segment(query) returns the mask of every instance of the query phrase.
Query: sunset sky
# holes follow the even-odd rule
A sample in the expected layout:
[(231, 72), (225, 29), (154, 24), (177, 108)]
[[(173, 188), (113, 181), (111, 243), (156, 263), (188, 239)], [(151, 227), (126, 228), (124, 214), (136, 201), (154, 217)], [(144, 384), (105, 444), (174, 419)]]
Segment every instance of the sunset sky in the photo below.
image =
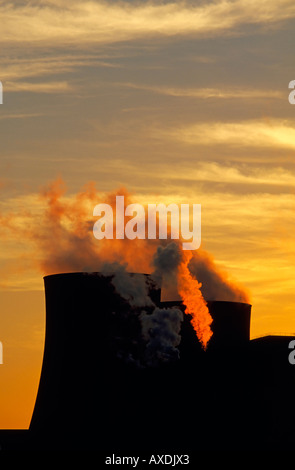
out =
[[(53, 273), (42, 264), (40, 251), (49, 249), (50, 227), (44, 227), (44, 212), (50, 201), (49, 188), (55, 187), (75, 214), (75, 197), (87, 188), (91, 203), (79, 224), (92, 220), (92, 207), (123, 187), (137, 203), (197, 203), (202, 205), (202, 248), (214, 258), (216, 265), (249, 292), (252, 308), (251, 337), (269, 334), (295, 334), (295, 234), (295, 106), (288, 102), (288, 83), (294, 79), (295, 4), (293, 0), (137, 1), (105, 1), (33, 0), (0, 2), (1, 31), (0, 76), (3, 86), (3, 103), (0, 107), (0, 222), (0, 340), (3, 344), (3, 363), (0, 367), (0, 428), (28, 428), (38, 386), (43, 354), (45, 317), (43, 283), (43, 275)], [(52, 235), (55, 244), (63, 247), (63, 240)], [(101, 201), (95, 199), (94, 183), (100, 195)]]

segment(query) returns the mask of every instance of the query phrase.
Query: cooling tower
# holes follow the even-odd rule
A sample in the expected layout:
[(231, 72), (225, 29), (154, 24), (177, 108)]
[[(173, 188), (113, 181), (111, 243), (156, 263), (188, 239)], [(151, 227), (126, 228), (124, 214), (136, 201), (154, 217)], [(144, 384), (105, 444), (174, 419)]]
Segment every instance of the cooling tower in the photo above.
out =
[[(195, 455), (198, 462), (199, 451), (226, 450), (290, 450), (293, 445), (294, 414), (292, 410), (294, 366), (288, 363), (290, 337), (267, 337), (249, 342), (251, 305), (235, 302), (209, 301), (208, 305), (212, 320), (213, 335), (206, 351), (202, 349), (188, 315), (184, 315), (181, 329), (180, 360), (157, 367), (134, 367), (128, 353), (135, 359), (142, 346), (137, 340), (139, 334), (138, 315), (122, 297), (117, 294), (112, 283), (113, 275), (102, 276), (98, 273), (70, 273), (45, 277), (46, 309), (46, 331), (43, 363), (38, 394), (29, 430), (0, 430), (0, 450), (98, 450), (100, 455), (144, 455), (144, 459), (152, 455)], [(175, 306), (184, 311), (185, 307), (181, 301), (160, 302), (160, 289), (145, 274), (127, 274), (132, 277), (144, 276), (149, 286), (149, 294), (157, 307), (167, 308)]]
[(208, 301), (207, 304), (213, 320), (211, 327), (213, 334), (210, 347), (227, 347), (229, 348), (243, 346), (249, 342), (250, 338), (250, 329), (251, 305), (246, 303), (223, 301)]
[[(101, 447), (106, 448), (116, 435), (118, 440), (128, 413), (127, 409), (133, 399), (136, 406), (138, 386), (135, 382), (135, 373), (128, 374), (128, 366), (123, 369), (116, 368), (118, 351), (124, 354), (124, 342), (136, 350), (137, 346), (134, 340), (138, 333), (138, 324), (131, 319), (129, 303), (117, 294), (111, 281), (112, 275), (104, 276), (98, 273), (71, 273), (45, 276), (46, 316), (46, 326), (44, 356), (40, 381), (36, 402), (31, 422), (30, 429), (40, 448), (86, 448), (91, 441), (94, 448)], [(132, 276), (145, 276), (150, 288), (149, 295), (156, 304), (160, 302), (160, 290), (146, 274), (128, 274)], [(128, 417), (132, 420), (132, 410)], [(122, 429), (117, 419), (121, 420)]]
[[(207, 301), (207, 305), (212, 319), (211, 329), (213, 334), (208, 344), (208, 350), (212, 350), (216, 348), (229, 349), (236, 347), (242, 347), (248, 344), (250, 337), (250, 327), (251, 305), (246, 303), (225, 301)], [(196, 335), (190, 322), (191, 315), (184, 315), (184, 320), (181, 333), (182, 339), (182, 348), (192, 350), (200, 350), (200, 345), (195, 341)], [(167, 301), (160, 304), (164, 307), (178, 306), (184, 313), (185, 307), (181, 301)]]
[[(187, 392), (197, 396), (195, 370), (204, 384), (208, 374), (202, 357), (207, 354), (202, 349), (190, 322), (190, 317), (185, 314), (181, 329), (180, 360), (160, 367), (143, 367), (137, 359), (141, 357), (143, 345), (139, 315), (141, 310), (137, 311), (118, 294), (112, 282), (113, 274), (103, 275), (99, 273), (69, 273), (52, 275), (44, 277), (46, 302), (46, 326), (44, 356), (38, 393), (30, 427), (31, 445), (33, 449), (56, 450), (93, 450), (116, 451), (130, 449), (156, 449), (159, 444), (175, 447), (181, 440), (176, 431), (184, 428), (188, 415), (192, 412), (190, 404), (186, 402)], [(230, 302), (208, 302), (213, 319), (213, 332), (212, 347), (244, 343), (249, 339), (250, 305)], [(155, 305), (161, 307), (177, 306), (184, 310), (182, 302), (160, 302), (160, 289), (148, 275), (125, 273), (131, 277), (144, 277), (154, 306), (144, 308), (147, 313), (152, 312)], [(183, 413), (175, 412), (182, 402)]]

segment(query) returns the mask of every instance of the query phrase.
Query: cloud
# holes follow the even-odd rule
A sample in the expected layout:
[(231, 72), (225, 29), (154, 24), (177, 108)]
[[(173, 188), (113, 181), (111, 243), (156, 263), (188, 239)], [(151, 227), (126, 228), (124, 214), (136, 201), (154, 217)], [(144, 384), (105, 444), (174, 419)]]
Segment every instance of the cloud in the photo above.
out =
[[(295, 186), (295, 174), (292, 168), (283, 167), (277, 162), (271, 165), (258, 162), (251, 165), (243, 162), (236, 162), (230, 161), (226, 162), (208, 161), (201, 159), (196, 162), (195, 157), (183, 159), (182, 164), (177, 166), (177, 173), (174, 165), (165, 161), (153, 162), (145, 167), (144, 177), (139, 174), (137, 166), (129, 162), (125, 162), (120, 174), (125, 181), (130, 180), (129, 186), (140, 193), (144, 184), (148, 181), (156, 182), (162, 202), (169, 204), (176, 199), (181, 203), (187, 203), (192, 190), (194, 195), (197, 188), (200, 194), (201, 187), (210, 189), (210, 196), (206, 193), (206, 200), (210, 199), (213, 193), (241, 194), (246, 191), (250, 194), (255, 193), (270, 193), (274, 194), (289, 193), (291, 188)], [(114, 159), (109, 165), (109, 172), (112, 173), (122, 162)], [(145, 203), (146, 196), (139, 196), (139, 203)], [(150, 199), (153, 200), (154, 185), (150, 190)], [(136, 174), (137, 181), (133, 183)], [(155, 172), (155, 165), (158, 170)]]
[(171, 2), (160, 4), (153, 2), (131, 4), (126, 2), (111, 3), (103, 1), (71, 2), (67, 0), (60, 1), (49, 0), (39, 2), (35, 1), (24, 4), (15, 5), (11, 3), (1, 2), (0, 6), (1, 24), (1, 37), (2, 41), (10, 44), (19, 43), (41, 46), (47, 43), (57, 46), (65, 44), (110, 43), (162, 36), (173, 37), (183, 35), (192, 35), (197, 37), (216, 36), (236, 29), (248, 24), (259, 25), (274, 24), (295, 17), (295, 6), (293, 0), (262, 0), (258, 3), (254, 0), (237, 0), (233, 1), (223, 0), (193, 6), (187, 2)]
[(0, 120), (15, 119), (26, 119), (40, 117), (46, 115), (43, 113), (15, 113), (13, 114), (3, 114), (0, 116)]
[(237, 147), (273, 147), (285, 149), (295, 149), (295, 130), (294, 123), (288, 120), (273, 119), (269, 120), (262, 120), (255, 119), (237, 122), (211, 122), (199, 123), (169, 130), (162, 132), (168, 137), (192, 145), (227, 145)]
[(62, 93), (74, 91), (74, 87), (66, 81), (57, 81), (38, 83), (32, 82), (28, 82), (14, 81), (16, 82), (7, 81), (5, 84), (5, 92), (24, 92), (47, 93)]
[(255, 166), (252, 168), (247, 167), (247, 171), (243, 168), (232, 166), (223, 165), (215, 162), (202, 162), (202, 161), (198, 163), (197, 168), (190, 168), (192, 167), (183, 168), (183, 171), (180, 170), (177, 175), (168, 173), (170, 179), (185, 180), (194, 180), (201, 182), (212, 182), (217, 183), (221, 181), (223, 184), (256, 185), (259, 187), (259, 191), (263, 190), (263, 186), (285, 186), (289, 187), (295, 185), (295, 176), (292, 171), (279, 167), (270, 168)]
[[(22, 58), (18, 57), (10, 57), (8, 61), (6, 57), (2, 57), (1, 66), (1, 79), (5, 92), (10, 91), (37, 91), (42, 87), (46, 88), (45, 92), (49, 92), (53, 89), (63, 91), (67, 91), (74, 86), (69, 84), (67, 80), (60, 80), (60, 75), (67, 75), (68, 80), (68, 74), (73, 72), (79, 68), (92, 67), (117, 68), (121, 65), (110, 62), (109, 57), (98, 54), (93, 54), (87, 51), (82, 55), (70, 51), (69, 54), (56, 53), (52, 56), (48, 57), (42, 57), (39, 55), (35, 54), (34, 57), (26, 56)], [(38, 83), (28, 82), (27, 79), (43, 77), (51, 77), (58, 74), (58, 80), (53, 79), (48, 83)]]
[(142, 84), (122, 83), (120, 85), (133, 89), (146, 91), (163, 95), (177, 97), (205, 99), (213, 98), (226, 99), (278, 99), (280, 98), (285, 99), (285, 94), (278, 90), (242, 88), (237, 87), (227, 88), (194, 88), (184, 87), (186, 88), (151, 86)]

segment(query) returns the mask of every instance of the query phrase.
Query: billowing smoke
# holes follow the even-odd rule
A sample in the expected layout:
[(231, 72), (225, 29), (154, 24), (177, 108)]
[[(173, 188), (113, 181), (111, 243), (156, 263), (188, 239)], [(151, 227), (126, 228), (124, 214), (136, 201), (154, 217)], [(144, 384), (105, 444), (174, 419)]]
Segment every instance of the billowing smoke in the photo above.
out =
[(200, 287), (203, 297), (207, 300), (233, 301), (240, 302), (249, 302), (249, 295), (244, 288), (240, 287), (237, 283), (230, 280), (228, 275), (216, 266), (213, 257), (204, 251), (197, 250), (199, 251), (194, 252), (192, 257), (188, 265), (189, 270), (194, 277), (201, 283), (201, 287)]
[(177, 289), (177, 274), (178, 268), (182, 259), (182, 250), (179, 242), (174, 241), (169, 243), (164, 246), (162, 245), (158, 246), (153, 258), (152, 263), (154, 269), (152, 273), (152, 276), (158, 284), (162, 285), (162, 287), (171, 288)]
[(105, 274), (112, 274), (112, 283), (117, 293), (129, 303), (130, 307), (127, 319), (124, 314), (116, 311), (117, 319), (117, 324), (121, 315), (125, 321), (134, 327), (134, 321), (136, 321), (137, 329), (137, 334), (132, 337), (132, 348), (120, 347), (123, 342), (119, 331), (115, 337), (116, 343), (114, 347), (117, 357), (126, 363), (139, 367), (156, 367), (179, 359), (179, 351), (177, 347), (180, 343), (181, 339), (180, 333), (183, 316), (182, 312), (177, 308), (162, 309), (156, 306), (149, 295), (151, 287), (150, 282), (148, 277), (142, 274), (134, 275), (126, 271), (126, 265), (117, 263), (104, 263), (101, 271)]
[(131, 199), (125, 188), (120, 188), (118, 192), (103, 194), (96, 189), (94, 183), (90, 182), (84, 186), (80, 192), (70, 196), (66, 196), (66, 186), (61, 177), (30, 198), (33, 202), (30, 206), (18, 204), (16, 208), (0, 214), (1, 231), (0, 238), (11, 239), (23, 246), (25, 245), (24, 253), (19, 256), (13, 269), (17, 270), (20, 263), (20, 258), (25, 265), (39, 270), (44, 275), (66, 272), (85, 271), (91, 272), (99, 271), (105, 262), (127, 264), (128, 270), (135, 272), (151, 272), (150, 262), (158, 244), (158, 240), (149, 240), (147, 244), (145, 240), (113, 239), (108, 239), (98, 242), (93, 235), (93, 226), (96, 220), (93, 216), (93, 208), (99, 202), (111, 204), (115, 212), (115, 202), (117, 194), (124, 195), (125, 205), (130, 204)]
[(153, 262), (155, 269), (153, 275), (156, 279), (161, 278), (164, 282), (168, 282), (179, 294), (185, 306), (185, 313), (191, 315), (191, 322), (198, 338), (205, 350), (212, 335), (211, 327), (212, 319), (205, 300), (200, 289), (202, 285), (192, 275), (188, 268), (188, 264), (192, 256), (192, 252), (183, 252), (178, 242), (173, 241), (164, 247), (159, 246), (154, 257)]
[(113, 273), (112, 283), (119, 295), (127, 301), (131, 307), (138, 307), (155, 306), (149, 295), (149, 287), (146, 278), (143, 274), (138, 274), (135, 276), (130, 275), (127, 271), (127, 264), (112, 263), (105, 262), (101, 269), (102, 274)]
[[(0, 214), (1, 230), (0, 238), (19, 241), (22, 246), (26, 244), (24, 253), (18, 252), (16, 271), (22, 261), (26, 267), (31, 265), (38, 268), (44, 275), (64, 272), (83, 271), (100, 271), (106, 262), (124, 264), (128, 271), (150, 273), (154, 270), (154, 275), (158, 280), (162, 277), (162, 286), (171, 298), (176, 299), (178, 294), (177, 290), (176, 273), (182, 254), (182, 249), (176, 240), (171, 243), (166, 240), (140, 240), (118, 239), (97, 241), (93, 235), (93, 226), (95, 219), (92, 215), (94, 206), (102, 201), (111, 205), (115, 211), (116, 194), (124, 195), (125, 206), (133, 202), (132, 198), (124, 188), (106, 195), (98, 191), (93, 182), (89, 182), (76, 195), (66, 196), (66, 185), (62, 179), (58, 178), (33, 197), (34, 203), (31, 208), (18, 202), (15, 210)], [(217, 267), (212, 256), (203, 250), (193, 251), (189, 266), (190, 273), (202, 284), (201, 289), (204, 299), (213, 300), (244, 301), (248, 299), (248, 294)]]
[(155, 308), (151, 315), (147, 315), (143, 313), (140, 316), (142, 327), (143, 338), (146, 340), (146, 347), (144, 353), (145, 362), (149, 366), (155, 366), (170, 362), (179, 359), (179, 351), (177, 347), (180, 343), (181, 339), (180, 333), (183, 316), (182, 312), (177, 308), (173, 308), (165, 309)]
[(162, 324), (163, 335), (158, 338), (162, 348), (159, 357), (153, 357), (156, 364), (160, 357), (176, 357), (175, 349), (178, 345), (179, 323), (175, 318), (181, 318), (182, 313), (172, 310), (170, 324), (168, 311), (160, 313), (151, 300), (146, 278), (128, 276), (127, 272), (152, 273), (154, 279), (162, 285), (163, 289), (173, 301), (181, 298), (186, 306), (186, 312), (192, 316), (192, 324), (204, 349), (211, 336), (210, 324), (212, 320), (207, 309), (206, 300), (248, 301), (248, 296), (244, 289), (232, 282), (227, 275), (218, 269), (211, 255), (204, 251), (184, 252), (179, 241), (127, 239), (116, 239), (97, 241), (93, 235), (93, 225), (95, 221), (92, 215), (94, 206), (101, 202), (110, 204), (115, 212), (116, 194), (124, 195), (125, 206), (134, 201), (124, 188), (105, 196), (96, 189), (94, 183), (89, 183), (77, 194), (66, 197), (66, 188), (63, 180), (57, 179), (35, 196), (35, 210), (17, 206), (17, 210), (0, 215), (2, 236), (27, 244), (22, 255), (18, 252), (16, 271), (21, 260), (25, 260), (25, 265), (36, 267), (44, 274), (78, 271), (114, 271), (113, 284), (118, 293), (128, 302), (133, 313), (140, 319), (141, 329), (141, 336), (146, 345), (146, 361), (151, 362), (155, 348), (155, 331), (159, 336)]

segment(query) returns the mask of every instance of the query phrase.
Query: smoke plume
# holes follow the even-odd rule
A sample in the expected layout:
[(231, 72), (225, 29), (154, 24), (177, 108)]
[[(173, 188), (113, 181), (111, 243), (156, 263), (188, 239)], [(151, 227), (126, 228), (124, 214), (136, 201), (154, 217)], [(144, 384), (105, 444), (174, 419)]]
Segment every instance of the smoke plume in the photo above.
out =
[(181, 339), (180, 332), (183, 315), (181, 311), (177, 308), (162, 309), (156, 306), (149, 295), (150, 288), (149, 279), (142, 274), (134, 275), (126, 271), (126, 265), (117, 263), (104, 263), (102, 270), (103, 274), (112, 274), (112, 283), (117, 293), (129, 303), (130, 307), (127, 319), (122, 312), (116, 312), (118, 324), (118, 317), (122, 316), (125, 322), (129, 322), (134, 326), (134, 321), (137, 321), (137, 335), (133, 335), (132, 348), (120, 347), (123, 341), (118, 330), (115, 336), (116, 343), (114, 347), (117, 357), (127, 363), (139, 367), (155, 367), (179, 359), (179, 351), (177, 347), (180, 343)]
[(204, 298), (201, 291), (201, 283), (191, 275), (188, 264), (192, 256), (191, 252), (185, 252), (183, 259), (178, 271), (178, 289), (181, 296), (186, 307), (185, 309), (185, 313), (191, 316), (191, 323), (203, 348), (204, 348), (205, 350), (212, 335), (212, 331), (210, 326), (212, 322), (212, 318)]
[(20, 246), (25, 246), (23, 253), (18, 255), (17, 262), (25, 260), (25, 266), (37, 267), (44, 275), (66, 272), (81, 271), (97, 272), (110, 270), (114, 272), (113, 284), (118, 293), (130, 304), (131, 309), (136, 310), (141, 323), (141, 335), (147, 346), (149, 362), (155, 350), (155, 332), (162, 328), (164, 334), (156, 340), (162, 343), (161, 355), (155, 358), (155, 362), (159, 361), (159, 357), (175, 356), (178, 343), (179, 324), (182, 313), (174, 310), (169, 313), (165, 310), (161, 312), (154, 305), (149, 296), (145, 278), (126, 276), (127, 272), (152, 273), (154, 279), (166, 289), (174, 301), (180, 296), (186, 307), (185, 313), (191, 315), (193, 325), (199, 340), (205, 349), (212, 333), (210, 328), (211, 320), (205, 300), (248, 301), (248, 296), (244, 289), (232, 282), (227, 275), (217, 268), (212, 256), (203, 250), (188, 252), (183, 251), (179, 241), (153, 240), (106, 239), (99, 241), (93, 237), (93, 226), (96, 219), (92, 216), (94, 206), (101, 202), (111, 204), (115, 215), (116, 195), (124, 195), (125, 206), (133, 202), (131, 195), (123, 188), (107, 195), (98, 191), (92, 181), (86, 184), (79, 193), (67, 197), (65, 183), (59, 178), (35, 195), (35, 206), (31, 209), (26, 206), (0, 214), (1, 236), (20, 242)]
[(177, 347), (180, 343), (181, 339), (180, 333), (183, 316), (182, 312), (177, 308), (173, 308), (165, 309), (155, 308), (152, 314), (150, 315), (141, 314), (140, 318), (141, 320), (143, 337), (147, 343), (145, 351), (145, 361), (148, 366), (155, 366), (173, 361), (179, 359), (179, 351)]
[(116, 290), (119, 295), (127, 301), (131, 307), (138, 307), (155, 306), (151, 299), (149, 295), (149, 287), (146, 278), (143, 274), (138, 274), (135, 276), (130, 275), (127, 271), (127, 263), (121, 264), (117, 263), (104, 263), (101, 269), (102, 274), (113, 273), (112, 283)]
[(235, 282), (231, 281), (227, 273), (224, 272), (216, 266), (213, 257), (205, 251), (197, 250), (199, 251), (193, 253), (192, 257), (189, 262), (188, 267), (191, 273), (201, 284), (200, 288), (203, 296), (206, 300), (213, 300), (228, 301), (245, 302), (249, 302), (249, 295), (244, 288), (240, 286)]

